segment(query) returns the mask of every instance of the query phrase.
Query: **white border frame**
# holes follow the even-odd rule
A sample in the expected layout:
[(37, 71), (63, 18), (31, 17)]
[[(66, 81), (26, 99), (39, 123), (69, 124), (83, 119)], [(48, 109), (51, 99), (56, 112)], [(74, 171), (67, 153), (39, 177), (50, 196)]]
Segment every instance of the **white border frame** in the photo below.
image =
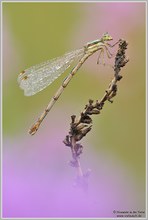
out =
[[(2, 128), (3, 127), (2, 120), (2, 110), (3, 86), (2, 88), (3, 80), (2, 72), (3, 66), (2, 68), (3, 61), (2, 57), (3, 47), (2, 31), (3, 27), (2, 23), (3, 21), (3, 12), (2, 7), (3, 3), (47, 3), (47, 2), (51, 3), (55, 3), (59, 2), (59, 3), (63, 2), (72, 3), (70, 2), (79, 3), (101, 3), (99, 2), (108, 3), (120, 2), (133, 3), (137, 2), (141, 3), (145, 3), (146, 9), (146, 50), (146, 190), (146, 202), (145, 200), (146, 208), (146, 217), (144, 218), (126, 218), (129, 219), (134, 219), (132, 220), (139, 219), (147, 219), (147, 118), (147, 91), (148, 93), (147, 86), (147, 79), (148, 81), (147, 74), (147, 33), (147, 0), (135, 1), (122, 0), (120, 1), (111, 1), (113, 0), (107, 1), (87, 1), (83, 0), (81, 1), (77, 0), (73, 1), (55, 1), (47, 1), (49, 0), (43, 1), (39, 1), (35, 0), (33, 1), (25, 0), (19, 1), (21, 0), (15, 1), (12, 0), (12, 1), (2, 0), (4, 1), (0, 1), (1, 19), (1, 81), (0, 85), (1, 99), (0, 98), (1, 104), (1, 124), (0, 128), (1, 136), (1, 198), (0, 196), (1, 204), (1, 210), (0, 214), (1, 214), (0, 218), (3, 219), (15, 219), (13, 220), (20, 219), (41, 219), (39, 220), (48, 219), (115, 219), (115, 216), (114, 218), (77, 218), (46, 218), (32, 218), (34, 217), (20, 218), (17, 217), (13, 218), (9, 217), (9, 218), (2, 217), (2, 171), (3, 157), (2, 159), (3, 152), (2, 145), (3, 141), (2, 139), (3, 135)], [(123, 220), (125, 218), (117, 218), (116, 216), (117, 219), (121, 219)]]

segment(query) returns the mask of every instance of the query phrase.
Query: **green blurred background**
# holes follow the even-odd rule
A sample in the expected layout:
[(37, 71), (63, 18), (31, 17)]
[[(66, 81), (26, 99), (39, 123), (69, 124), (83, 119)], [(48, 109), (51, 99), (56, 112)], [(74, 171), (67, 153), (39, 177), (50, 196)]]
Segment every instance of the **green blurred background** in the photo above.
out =
[[(28, 155), (30, 147), (34, 146), (36, 142), (40, 143), (44, 140), (48, 142), (50, 153), (50, 139), (54, 135), (56, 141), (61, 148), (63, 137), (68, 133), (70, 120), (70, 116), (74, 114), (79, 115), (83, 109), (89, 98), (96, 100), (101, 98), (113, 75), (113, 70), (108, 66), (96, 66), (97, 54), (92, 56), (82, 67), (66, 89), (42, 125), (38, 132), (34, 137), (30, 137), (27, 132), (31, 124), (35, 121), (57, 89), (70, 70), (68, 70), (48, 88), (32, 97), (25, 97), (19, 87), (17, 81), (18, 74), (24, 69), (41, 62), (61, 55), (67, 52), (81, 47), (89, 41), (100, 38), (103, 33), (107, 31), (111, 34), (115, 42), (121, 37), (129, 42), (128, 49), (126, 53), (130, 60), (122, 70), (123, 78), (119, 83), (118, 92), (113, 104), (107, 103), (101, 113), (102, 114), (93, 117), (93, 129), (82, 141), (85, 147), (83, 157), (86, 157), (89, 164), (89, 152), (95, 155), (103, 155), (104, 160), (110, 159), (119, 161), (126, 170), (128, 174), (132, 179), (135, 189), (133, 201), (136, 201), (137, 206), (144, 209), (145, 205), (145, 100), (145, 86), (146, 82), (145, 55), (145, 3), (60, 3), (5, 3), (3, 5), (3, 74), (3, 142), (4, 154), (13, 156), (17, 152), (26, 148), (19, 143), (27, 143)], [(106, 58), (106, 62), (113, 64), (113, 59), (109, 62)], [(53, 142), (51, 147), (55, 148)], [(18, 156), (21, 157), (21, 151)], [(116, 164), (117, 167), (121, 165)]]

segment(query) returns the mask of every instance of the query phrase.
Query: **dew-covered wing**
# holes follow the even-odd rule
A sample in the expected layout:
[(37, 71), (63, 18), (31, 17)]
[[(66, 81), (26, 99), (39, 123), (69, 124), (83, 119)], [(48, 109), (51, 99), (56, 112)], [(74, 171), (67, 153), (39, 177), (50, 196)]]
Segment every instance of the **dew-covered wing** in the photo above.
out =
[(78, 59), (84, 55), (84, 50), (83, 48), (64, 54), (63, 56), (38, 64), (27, 69), (21, 72), (18, 77), (18, 81), (20, 88), (24, 90), (24, 94), (25, 96), (29, 96), (33, 95), (47, 87), (49, 85), (63, 73), (77, 57)]

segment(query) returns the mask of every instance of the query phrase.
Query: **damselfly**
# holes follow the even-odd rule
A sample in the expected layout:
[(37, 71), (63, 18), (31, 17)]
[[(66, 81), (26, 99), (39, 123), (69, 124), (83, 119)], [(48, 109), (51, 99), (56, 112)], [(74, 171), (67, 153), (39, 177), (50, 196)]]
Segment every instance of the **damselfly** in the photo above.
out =
[(65, 88), (81, 66), (86, 61), (88, 57), (95, 53), (96, 51), (100, 51), (100, 54), (99, 54), (97, 63), (99, 63), (99, 60), (102, 53), (104, 59), (104, 51), (105, 51), (109, 59), (112, 55), (109, 50), (108, 47), (112, 47), (116, 45), (118, 42), (113, 45), (108, 44), (110, 43), (107, 42), (114, 39), (107, 33), (105, 33), (101, 38), (94, 41), (88, 42), (83, 48), (67, 53), (64, 55), (60, 57), (38, 64), (27, 69), (21, 72), (18, 77), (18, 81), (20, 88), (24, 90), (24, 95), (29, 96), (31, 96), (42, 90), (48, 86), (63, 73), (71, 64), (74, 60), (79, 58), (79, 62), (77, 64), (71, 71), (53, 97), (39, 118), (35, 123), (30, 129), (29, 132), (31, 135), (35, 134), (39, 127), (41, 123), (60, 96)]

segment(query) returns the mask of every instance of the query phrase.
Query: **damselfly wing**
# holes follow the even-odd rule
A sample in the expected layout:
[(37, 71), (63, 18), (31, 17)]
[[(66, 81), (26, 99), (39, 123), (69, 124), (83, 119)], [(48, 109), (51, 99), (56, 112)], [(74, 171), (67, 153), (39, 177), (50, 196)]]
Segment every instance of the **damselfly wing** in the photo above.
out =
[(24, 90), (24, 95), (27, 96), (31, 96), (37, 93), (45, 88), (49, 85), (63, 73), (64, 73), (67, 68), (69, 68), (69, 67), (73, 61), (77, 58), (77, 59), (81, 58), (84, 54), (84, 48), (83, 48), (64, 54), (63, 56), (52, 59), (39, 64), (33, 66), (21, 72), (18, 77), (18, 81), (20, 88)]

